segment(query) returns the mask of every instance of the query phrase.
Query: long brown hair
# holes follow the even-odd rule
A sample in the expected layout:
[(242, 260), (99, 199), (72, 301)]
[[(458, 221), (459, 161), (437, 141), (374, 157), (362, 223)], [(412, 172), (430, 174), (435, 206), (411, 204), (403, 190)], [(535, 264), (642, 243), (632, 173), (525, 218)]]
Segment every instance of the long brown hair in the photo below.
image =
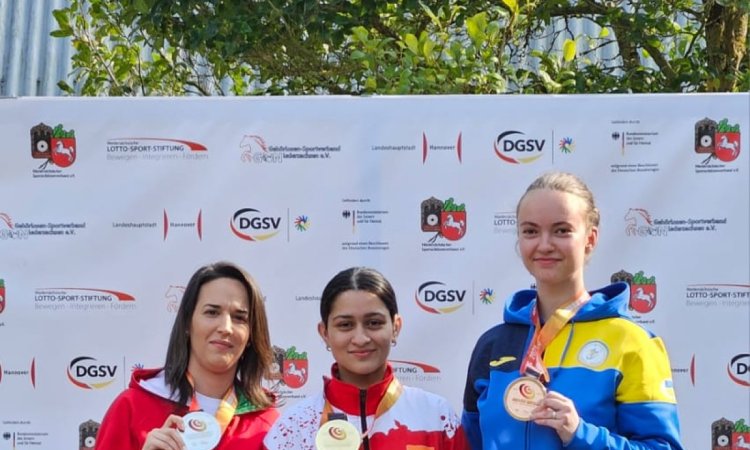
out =
[(192, 276), (187, 285), (171, 331), (165, 363), (165, 378), (172, 390), (172, 394), (177, 393), (180, 404), (186, 404), (193, 395), (193, 389), (187, 378), (187, 372), (191, 348), (189, 332), (200, 290), (204, 284), (219, 278), (228, 278), (238, 281), (245, 287), (249, 301), (249, 316), (250, 338), (246, 347), (238, 362), (235, 383), (235, 387), (255, 406), (261, 408), (271, 406), (274, 402), (274, 397), (262, 388), (262, 379), (272, 364), (273, 354), (262, 294), (257, 284), (250, 275), (235, 264), (221, 261), (199, 268)]

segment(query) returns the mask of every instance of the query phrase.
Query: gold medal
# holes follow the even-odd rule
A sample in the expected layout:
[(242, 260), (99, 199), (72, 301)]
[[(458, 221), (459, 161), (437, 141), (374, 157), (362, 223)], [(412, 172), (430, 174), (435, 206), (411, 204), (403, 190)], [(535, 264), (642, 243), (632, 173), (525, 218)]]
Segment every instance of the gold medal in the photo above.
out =
[(359, 431), (351, 424), (345, 420), (337, 419), (328, 421), (321, 426), (316, 435), (315, 442), (318, 450), (356, 450), (360, 447), (361, 440)]
[(546, 390), (543, 384), (539, 380), (527, 376), (517, 379), (507, 386), (504, 396), (504, 405), (507, 412), (515, 419), (521, 421), (529, 421), (532, 411), (538, 405), (545, 395)]

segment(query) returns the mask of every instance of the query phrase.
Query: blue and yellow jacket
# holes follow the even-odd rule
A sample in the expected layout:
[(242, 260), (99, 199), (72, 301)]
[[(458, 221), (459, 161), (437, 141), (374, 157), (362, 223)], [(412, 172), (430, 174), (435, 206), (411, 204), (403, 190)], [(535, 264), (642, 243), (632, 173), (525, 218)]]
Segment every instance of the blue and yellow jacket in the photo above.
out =
[(525, 290), (515, 293), (506, 304), (503, 323), (485, 332), (478, 341), (471, 357), (464, 397), (463, 425), (474, 450), (627, 449), (682, 449), (679, 438), (679, 424), (668, 356), (662, 340), (633, 322), (628, 316), (629, 286), (624, 283), (617, 283), (591, 293), (591, 298), (553, 340), (544, 352), (544, 362), (552, 378), (547, 388), (573, 400), (581, 421), (572, 440), (565, 448), (553, 428), (516, 420), (507, 413), (503, 405), (503, 398), (507, 385), (520, 376), (519, 368), (534, 331), (531, 321), (531, 311), (536, 305), (536, 290)]

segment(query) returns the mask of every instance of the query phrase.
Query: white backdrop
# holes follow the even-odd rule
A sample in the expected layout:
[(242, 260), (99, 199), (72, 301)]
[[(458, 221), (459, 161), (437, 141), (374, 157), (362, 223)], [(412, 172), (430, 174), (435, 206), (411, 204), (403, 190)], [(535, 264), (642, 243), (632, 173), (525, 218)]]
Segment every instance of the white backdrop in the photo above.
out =
[[(468, 357), (479, 334), (502, 319), (503, 302), (509, 294), (532, 283), (515, 251), (515, 204), (527, 185), (546, 169), (578, 173), (593, 190), (602, 213), (601, 241), (586, 272), (589, 289), (608, 284), (613, 276), (631, 280), (635, 319), (664, 338), (670, 352), (685, 444), (688, 449), (735, 449), (740, 436), (750, 441), (750, 170), (747, 133), (750, 128), (750, 99), (747, 94), (723, 95), (344, 97), (155, 99), (3, 99), (0, 104), (0, 299), (0, 448), (86, 448), (110, 402), (126, 385), (133, 366), (161, 366), (180, 291), (198, 266), (224, 258), (244, 266), (264, 288), (274, 344), (279, 348), (282, 371), (272, 381), (290, 404), (321, 387), (320, 380), (332, 361), (316, 332), (320, 292), (333, 273), (356, 264), (381, 270), (395, 285), (405, 326), (392, 358), (402, 381), (445, 395), (460, 412)], [(453, 226), (441, 211), (463, 209)]]

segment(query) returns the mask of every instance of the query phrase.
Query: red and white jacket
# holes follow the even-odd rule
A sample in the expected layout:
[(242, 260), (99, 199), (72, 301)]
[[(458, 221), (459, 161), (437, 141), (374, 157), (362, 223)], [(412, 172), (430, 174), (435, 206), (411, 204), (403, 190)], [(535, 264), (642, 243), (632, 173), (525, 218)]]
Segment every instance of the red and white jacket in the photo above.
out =
[(346, 414), (347, 420), (362, 433), (364, 427), (368, 435), (359, 448), (363, 450), (466, 450), (470, 449), (458, 417), (445, 399), (435, 394), (413, 387), (403, 386), (400, 395), (384, 410), (381, 406), (381, 414), (376, 417), (376, 412), (394, 378), (392, 367), (388, 366), (383, 380), (365, 390), (361, 389), (335, 378), (338, 369), (334, 363), (332, 370), (333, 378), (324, 377), (324, 390), (289, 407), (275, 423), (264, 439), (264, 445), (267, 450), (315, 450), (316, 433), (324, 421), (324, 410)]
[[(162, 427), (169, 414), (185, 415), (188, 411), (188, 407), (175, 402), (171, 397), (169, 387), (165, 384), (162, 369), (147, 369), (134, 371), (128, 388), (117, 397), (107, 411), (97, 435), (95, 447), (98, 450), (141, 450), (148, 434), (152, 429)], [(266, 433), (279, 414), (275, 408), (257, 409), (243, 396), (218, 445), (214, 450), (258, 450), (262, 448), (262, 441)]]

